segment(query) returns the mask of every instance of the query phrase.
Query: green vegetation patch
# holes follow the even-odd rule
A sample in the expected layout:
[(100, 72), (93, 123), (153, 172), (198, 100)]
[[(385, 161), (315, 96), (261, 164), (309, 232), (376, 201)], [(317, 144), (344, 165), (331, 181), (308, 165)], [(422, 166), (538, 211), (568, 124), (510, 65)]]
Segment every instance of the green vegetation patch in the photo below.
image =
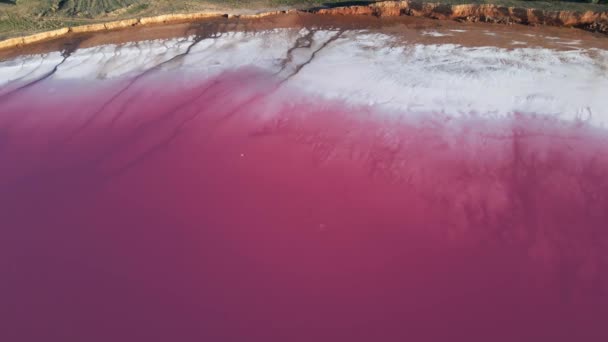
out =
[(54, 13), (58, 12), (70, 16), (84, 16), (93, 17), (98, 15), (115, 11), (138, 3), (140, 0), (51, 0), (49, 3), (49, 10)]

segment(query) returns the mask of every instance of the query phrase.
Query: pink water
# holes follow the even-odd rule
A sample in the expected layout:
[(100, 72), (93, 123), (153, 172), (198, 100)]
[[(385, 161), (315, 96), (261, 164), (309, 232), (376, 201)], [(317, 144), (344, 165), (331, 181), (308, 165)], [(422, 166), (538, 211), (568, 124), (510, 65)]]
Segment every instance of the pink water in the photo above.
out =
[(566, 123), (526, 112), (506, 118), (469, 117), (456, 119), (436, 114), (410, 115), (315, 98), (292, 90), (292, 96), (272, 96), (279, 90), (272, 77), (254, 70), (242, 70), (199, 81), (177, 75), (159, 75), (141, 79), (125, 89), (130, 80), (73, 83), (51, 79), (2, 99), (0, 114), (0, 335), (2, 341), (580, 341), (607, 341), (608, 305), (608, 133), (584, 123)]

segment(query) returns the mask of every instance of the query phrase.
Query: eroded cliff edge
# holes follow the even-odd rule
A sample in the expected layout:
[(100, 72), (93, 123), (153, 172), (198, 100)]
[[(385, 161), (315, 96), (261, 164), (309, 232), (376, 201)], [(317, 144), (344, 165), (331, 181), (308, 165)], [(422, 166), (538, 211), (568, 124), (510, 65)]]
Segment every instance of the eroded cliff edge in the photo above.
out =
[(315, 9), (310, 12), (322, 14), (372, 15), (381, 17), (406, 15), (410, 16), (425, 17), (436, 19), (476, 22), (485, 22), (509, 24), (544, 25), (579, 28), (584, 30), (608, 34), (608, 11), (599, 12), (589, 11), (584, 12), (562, 11), (548, 11), (530, 8), (518, 8), (487, 4), (467, 4), (455, 5), (439, 3), (432, 3), (417, 1), (385, 1), (365, 5)]

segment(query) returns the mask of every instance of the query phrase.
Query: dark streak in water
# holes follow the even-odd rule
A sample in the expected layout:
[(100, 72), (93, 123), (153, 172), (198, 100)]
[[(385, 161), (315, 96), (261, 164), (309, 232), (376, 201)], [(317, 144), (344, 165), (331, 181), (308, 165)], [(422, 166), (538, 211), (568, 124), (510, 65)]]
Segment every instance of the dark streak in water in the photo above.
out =
[(73, 52), (77, 50), (81, 40), (74, 40), (69, 43), (65, 45), (62, 51), (62, 60), (57, 64), (48, 72), (42, 76), (30, 82), (20, 86), (5, 93), (0, 95), (0, 102), (4, 101), (23, 90), (30, 88), (42, 82), (50, 77), (56, 73), (58, 69), (70, 56)]
[[(203, 109), (196, 108), (193, 114), (186, 117), (174, 127), (172, 133), (157, 143), (151, 146), (145, 151), (132, 160), (125, 164), (125, 165), (114, 171), (106, 179), (107, 182), (114, 178), (119, 176), (151, 156), (160, 150), (167, 147), (181, 132), (184, 127), (190, 122), (196, 119), (201, 113)], [(220, 82), (213, 82), (201, 92), (199, 95), (192, 99), (181, 104), (170, 112), (175, 113), (186, 109), (205, 95), (209, 89)]]
[[(159, 70), (164, 66), (183, 58), (190, 53), (191, 49), (204, 39), (216, 39), (221, 37), (224, 33), (219, 33), (219, 23), (211, 23), (200, 25), (193, 25), (192, 27), (196, 32), (192, 42), (188, 46), (185, 51), (157, 64), (132, 78), (128, 83), (101, 105), (99, 109), (92, 113), (88, 117), (73, 133), (68, 135), (59, 141), (55, 143), (55, 147), (46, 153), (52, 153), (57, 149), (68, 143), (84, 131), (95, 121), (97, 117), (107, 109), (109, 105), (116, 101), (134, 85), (140, 80), (146, 76), (154, 72)], [(131, 101), (137, 96), (137, 92), (128, 98), (112, 118), (110, 122), (110, 127), (113, 127), (116, 123), (123, 115)]]
[(294, 72), (290, 73), (287, 77), (280, 82), (281, 84), (285, 82), (286, 82), (297, 74), (307, 65), (311, 63), (316, 55), (323, 49), (336, 40), (340, 38), (344, 31), (340, 30), (326, 41), (318, 48), (312, 52), (310, 56), (304, 63), (300, 64), (295, 68)]

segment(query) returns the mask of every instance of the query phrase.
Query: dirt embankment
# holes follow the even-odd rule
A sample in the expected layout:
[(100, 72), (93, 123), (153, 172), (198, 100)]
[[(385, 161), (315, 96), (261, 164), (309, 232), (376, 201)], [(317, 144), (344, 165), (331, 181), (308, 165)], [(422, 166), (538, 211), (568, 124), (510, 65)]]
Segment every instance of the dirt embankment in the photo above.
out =
[(231, 17), (237, 17), (245, 19), (251, 19), (292, 12), (290, 11), (272, 11), (255, 14), (244, 14), (236, 15), (210, 12), (206, 12), (182, 14), (170, 14), (157, 16), (123, 20), (101, 23), (62, 28), (55, 30), (40, 33), (27, 36), (13, 38), (0, 41), (0, 49), (6, 49), (30, 44), (60, 37), (72, 33), (79, 33), (96, 32), (113, 30), (144, 25), (170, 23), (175, 23), (193, 21), (208, 18)]
[(595, 12), (549, 11), (527, 8), (518, 8), (501, 6), (489, 4), (471, 4), (455, 5), (436, 3), (428, 3), (417, 1), (387, 1), (364, 5), (318, 9), (311, 10), (315, 13), (324, 14), (362, 15), (387, 16), (400, 16), (405, 15), (438, 19), (477, 22), (485, 22), (509, 24), (544, 25), (567, 27), (574, 27), (586, 30), (608, 34), (608, 12)]
[[(436, 19), (476, 22), (485, 22), (511, 24), (544, 25), (571, 27), (608, 34), (608, 11), (598, 12), (547, 11), (534, 9), (508, 7), (488, 4), (476, 4), (454, 5), (416, 1), (383, 1), (369, 4), (304, 10), (311, 13), (333, 15), (371, 15), (381, 17), (407, 16), (426, 17)], [(52, 39), (72, 33), (95, 32), (113, 30), (142, 25), (185, 22), (217, 17), (235, 17), (251, 19), (299, 11), (297, 10), (289, 10), (237, 15), (208, 12), (181, 14), (172, 14), (123, 20), (63, 28), (27, 36), (8, 39), (0, 42), (0, 49), (6, 49)]]

